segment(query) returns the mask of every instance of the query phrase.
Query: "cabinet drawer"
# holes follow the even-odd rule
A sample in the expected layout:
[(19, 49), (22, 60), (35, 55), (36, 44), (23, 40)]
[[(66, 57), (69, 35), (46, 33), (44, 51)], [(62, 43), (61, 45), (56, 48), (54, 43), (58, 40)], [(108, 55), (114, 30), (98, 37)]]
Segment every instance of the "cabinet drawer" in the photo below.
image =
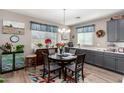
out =
[(112, 53), (105, 53), (104, 51), (104, 56), (115, 57), (116, 57), (116, 54)]
[(117, 58), (124, 58), (124, 54), (117, 54)]
[(97, 55), (103, 55), (105, 53), (103, 52), (94, 51), (94, 54)]

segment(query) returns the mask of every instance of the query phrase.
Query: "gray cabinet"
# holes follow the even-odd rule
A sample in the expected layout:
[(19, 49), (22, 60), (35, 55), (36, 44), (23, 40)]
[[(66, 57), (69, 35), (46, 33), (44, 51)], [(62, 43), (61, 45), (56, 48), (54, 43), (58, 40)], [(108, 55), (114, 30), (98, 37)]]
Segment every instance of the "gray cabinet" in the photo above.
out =
[(94, 60), (95, 56), (93, 51), (87, 50), (86, 55), (85, 62), (87, 63), (94, 64)]
[(77, 49), (76, 52), (76, 54), (85, 54), (86, 52), (86, 50), (82, 49)]
[(118, 25), (118, 20), (111, 20), (113, 21), (108, 21), (107, 24), (107, 40), (110, 42), (116, 42), (117, 41), (117, 37)]
[(122, 20), (118, 20), (119, 22), (119, 24), (118, 27), (119, 25), (118, 30), (118, 40), (119, 42), (123, 42), (124, 40), (124, 19), (120, 19)]
[(117, 54), (119, 55), (117, 55), (116, 66), (116, 71), (119, 72), (124, 73), (124, 55)]
[(116, 70), (116, 66), (115, 68), (116, 62), (116, 55), (111, 53), (105, 53), (104, 56), (104, 63), (103, 67), (111, 70)]
[(94, 64), (102, 67), (103, 65), (103, 59), (104, 55), (103, 57), (103, 52), (94, 52), (95, 55)]
[(119, 19), (121, 20), (112, 20), (107, 22), (107, 38), (108, 42), (124, 42), (124, 35), (123, 37), (124, 33), (124, 19)]

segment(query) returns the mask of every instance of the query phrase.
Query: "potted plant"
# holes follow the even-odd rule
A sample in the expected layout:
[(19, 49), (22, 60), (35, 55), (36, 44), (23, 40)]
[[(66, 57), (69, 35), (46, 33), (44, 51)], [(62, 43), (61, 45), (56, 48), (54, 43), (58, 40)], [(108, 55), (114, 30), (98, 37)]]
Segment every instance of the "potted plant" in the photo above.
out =
[(6, 50), (10, 52), (11, 52), (12, 44), (7, 42), (7, 43), (4, 44), (6, 45), (3, 45)]
[(40, 48), (43, 46), (42, 43), (37, 43), (39, 44), (35, 44)]
[(24, 45), (18, 44), (20, 45), (16, 45), (16, 51), (19, 51), (17, 52), (22, 51), (23, 51), (24, 47)]

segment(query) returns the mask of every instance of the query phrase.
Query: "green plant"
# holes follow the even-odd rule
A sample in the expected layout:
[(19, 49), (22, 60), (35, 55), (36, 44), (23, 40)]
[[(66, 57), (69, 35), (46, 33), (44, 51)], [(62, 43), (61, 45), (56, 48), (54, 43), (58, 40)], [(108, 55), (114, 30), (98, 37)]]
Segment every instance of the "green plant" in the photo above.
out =
[(37, 45), (38, 47), (42, 47), (43, 46), (42, 43), (38, 43)]
[(0, 78), (0, 83), (4, 83), (4, 79), (2, 78)]
[(20, 45), (16, 45), (16, 51), (23, 51), (24, 47), (24, 45), (18, 44)]

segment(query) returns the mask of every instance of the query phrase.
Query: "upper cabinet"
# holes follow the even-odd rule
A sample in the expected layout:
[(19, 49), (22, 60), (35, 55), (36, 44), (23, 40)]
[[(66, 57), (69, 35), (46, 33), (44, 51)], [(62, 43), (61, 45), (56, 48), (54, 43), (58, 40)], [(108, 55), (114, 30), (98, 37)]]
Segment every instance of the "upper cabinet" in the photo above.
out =
[(119, 23), (118, 28), (118, 35), (117, 33), (118, 37), (118, 41), (120, 42), (124, 42), (124, 19), (118, 20), (119, 21), (118, 25)]
[(107, 22), (107, 41), (110, 42), (124, 42), (124, 36), (123, 38), (124, 32), (124, 19), (119, 19), (121, 20), (112, 20)]

